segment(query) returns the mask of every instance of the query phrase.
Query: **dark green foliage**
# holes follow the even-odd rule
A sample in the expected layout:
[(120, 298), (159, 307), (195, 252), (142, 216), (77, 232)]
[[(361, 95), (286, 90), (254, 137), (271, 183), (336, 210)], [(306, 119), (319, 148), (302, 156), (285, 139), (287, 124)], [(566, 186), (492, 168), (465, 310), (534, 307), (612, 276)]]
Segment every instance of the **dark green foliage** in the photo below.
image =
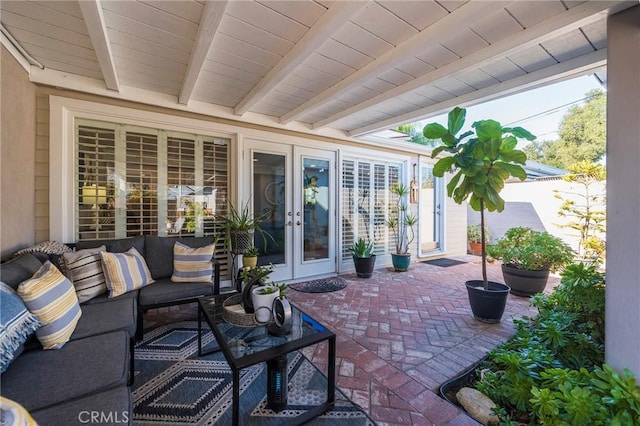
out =
[(363, 237), (359, 237), (353, 244), (351, 248), (349, 249), (353, 256), (360, 258), (368, 258), (372, 255), (374, 247), (374, 242), (366, 242)]
[(534, 271), (543, 270), (557, 271), (570, 263), (574, 260), (574, 254), (571, 248), (559, 238), (552, 235), (547, 232), (541, 232), (525, 227), (515, 227), (507, 230), (504, 236), (495, 243), (487, 247), (487, 253), (494, 258), (501, 260), (505, 264), (518, 269)]
[(555, 425), (625, 425), (640, 424), (640, 390), (630, 372), (625, 370), (621, 375), (604, 363), (604, 307), (605, 277), (592, 266), (572, 264), (563, 271), (561, 284), (550, 295), (540, 294), (533, 297), (532, 302), (540, 311), (535, 319), (516, 320), (516, 333), (511, 339), (492, 351), (480, 369), (482, 373), (476, 387), (495, 401), (500, 407), (498, 413), (503, 424), (509, 425), (516, 421), (532, 424)]

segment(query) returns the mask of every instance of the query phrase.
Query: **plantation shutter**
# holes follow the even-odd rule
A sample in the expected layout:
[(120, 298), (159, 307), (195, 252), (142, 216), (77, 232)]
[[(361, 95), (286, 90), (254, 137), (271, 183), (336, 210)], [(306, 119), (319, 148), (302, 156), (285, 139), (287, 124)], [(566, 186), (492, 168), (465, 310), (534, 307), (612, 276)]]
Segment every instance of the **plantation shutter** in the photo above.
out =
[(342, 163), (342, 186), (341, 190), (342, 210), (342, 261), (351, 260), (351, 254), (349, 250), (355, 240), (359, 237), (374, 241), (374, 254), (384, 254), (393, 249), (393, 245), (389, 241), (389, 233), (386, 225), (386, 221), (389, 215), (389, 204), (392, 200), (389, 189), (400, 179), (401, 165), (397, 164), (389, 164), (381, 161), (345, 159)]
[[(229, 139), (208, 136), (168, 132), (164, 130), (79, 119), (76, 123), (77, 140), (76, 145), (76, 241), (131, 237), (136, 235), (155, 234), (165, 236), (202, 235), (221, 235), (222, 225), (216, 218), (226, 213), (228, 194), (228, 157)], [(215, 258), (221, 262), (222, 276), (228, 276), (227, 256), (222, 241), (218, 241)]]
[(347, 160), (342, 162), (342, 188), (341, 192), (342, 218), (342, 260), (351, 259), (351, 254), (349, 250), (355, 241), (354, 222), (355, 224), (355, 178), (354, 174), (355, 162)]

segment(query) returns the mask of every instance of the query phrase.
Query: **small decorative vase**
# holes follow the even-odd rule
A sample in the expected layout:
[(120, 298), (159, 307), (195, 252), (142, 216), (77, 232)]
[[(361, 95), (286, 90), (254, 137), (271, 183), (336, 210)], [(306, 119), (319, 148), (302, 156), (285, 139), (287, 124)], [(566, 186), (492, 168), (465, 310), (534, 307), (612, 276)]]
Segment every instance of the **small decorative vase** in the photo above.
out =
[(256, 256), (249, 256), (243, 255), (242, 260), (243, 267), (248, 268), (255, 268), (257, 265), (258, 257)]
[(257, 287), (252, 290), (252, 298), (253, 306), (255, 314), (256, 321), (260, 323), (267, 323), (271, 319), (273, 302), (279, 295), (279, 291), (276, 287), (274, 293), (265, 294), (261, 294), (265, 287), (266, 286)]

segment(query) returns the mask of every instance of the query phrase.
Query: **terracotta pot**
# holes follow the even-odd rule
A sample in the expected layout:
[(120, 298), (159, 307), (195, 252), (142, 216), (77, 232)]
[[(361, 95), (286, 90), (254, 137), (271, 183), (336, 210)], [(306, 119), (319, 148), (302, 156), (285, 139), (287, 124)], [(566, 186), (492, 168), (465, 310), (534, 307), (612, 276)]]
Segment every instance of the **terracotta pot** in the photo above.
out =
[(478, 242), (470, 242), (468, 243), (469, 249), (469, 253), (473, 255), (481, 256), (482, 254), (482, 243)]

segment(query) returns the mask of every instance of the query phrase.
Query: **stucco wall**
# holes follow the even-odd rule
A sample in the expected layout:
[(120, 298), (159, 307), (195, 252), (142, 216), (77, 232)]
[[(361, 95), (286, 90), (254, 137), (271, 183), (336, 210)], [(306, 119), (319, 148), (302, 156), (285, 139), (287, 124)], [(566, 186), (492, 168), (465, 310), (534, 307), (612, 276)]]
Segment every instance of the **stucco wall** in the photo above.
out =
[(18, 249), (31, 245), (35, 242), (35, 213), (36, 205), (34, 188), (35, 178), (34, 168), (36, 155), (35, 128), (36, 104), (35, 98), (36, 86), (29, 82), (28, 74), (7, 50), (2, 46), (0, 59), (1, 101), (1, 118), (0, 161), (1, 167), (0, 178), (0, 255), (3, 259)]
[(640, 193), (638, 184), (640, 180), (640, 62), (640, 5), (609, 17), (608, 23), (608, 81), (607, 132), (607, 268), (606, 305), (606, 347), (605, 354), (606, 362), (618, 369), (628, 368), (635, 374), (636, 378), (640, 377), (640, 311), (640, 286), (638, 282), (640, 275)]

